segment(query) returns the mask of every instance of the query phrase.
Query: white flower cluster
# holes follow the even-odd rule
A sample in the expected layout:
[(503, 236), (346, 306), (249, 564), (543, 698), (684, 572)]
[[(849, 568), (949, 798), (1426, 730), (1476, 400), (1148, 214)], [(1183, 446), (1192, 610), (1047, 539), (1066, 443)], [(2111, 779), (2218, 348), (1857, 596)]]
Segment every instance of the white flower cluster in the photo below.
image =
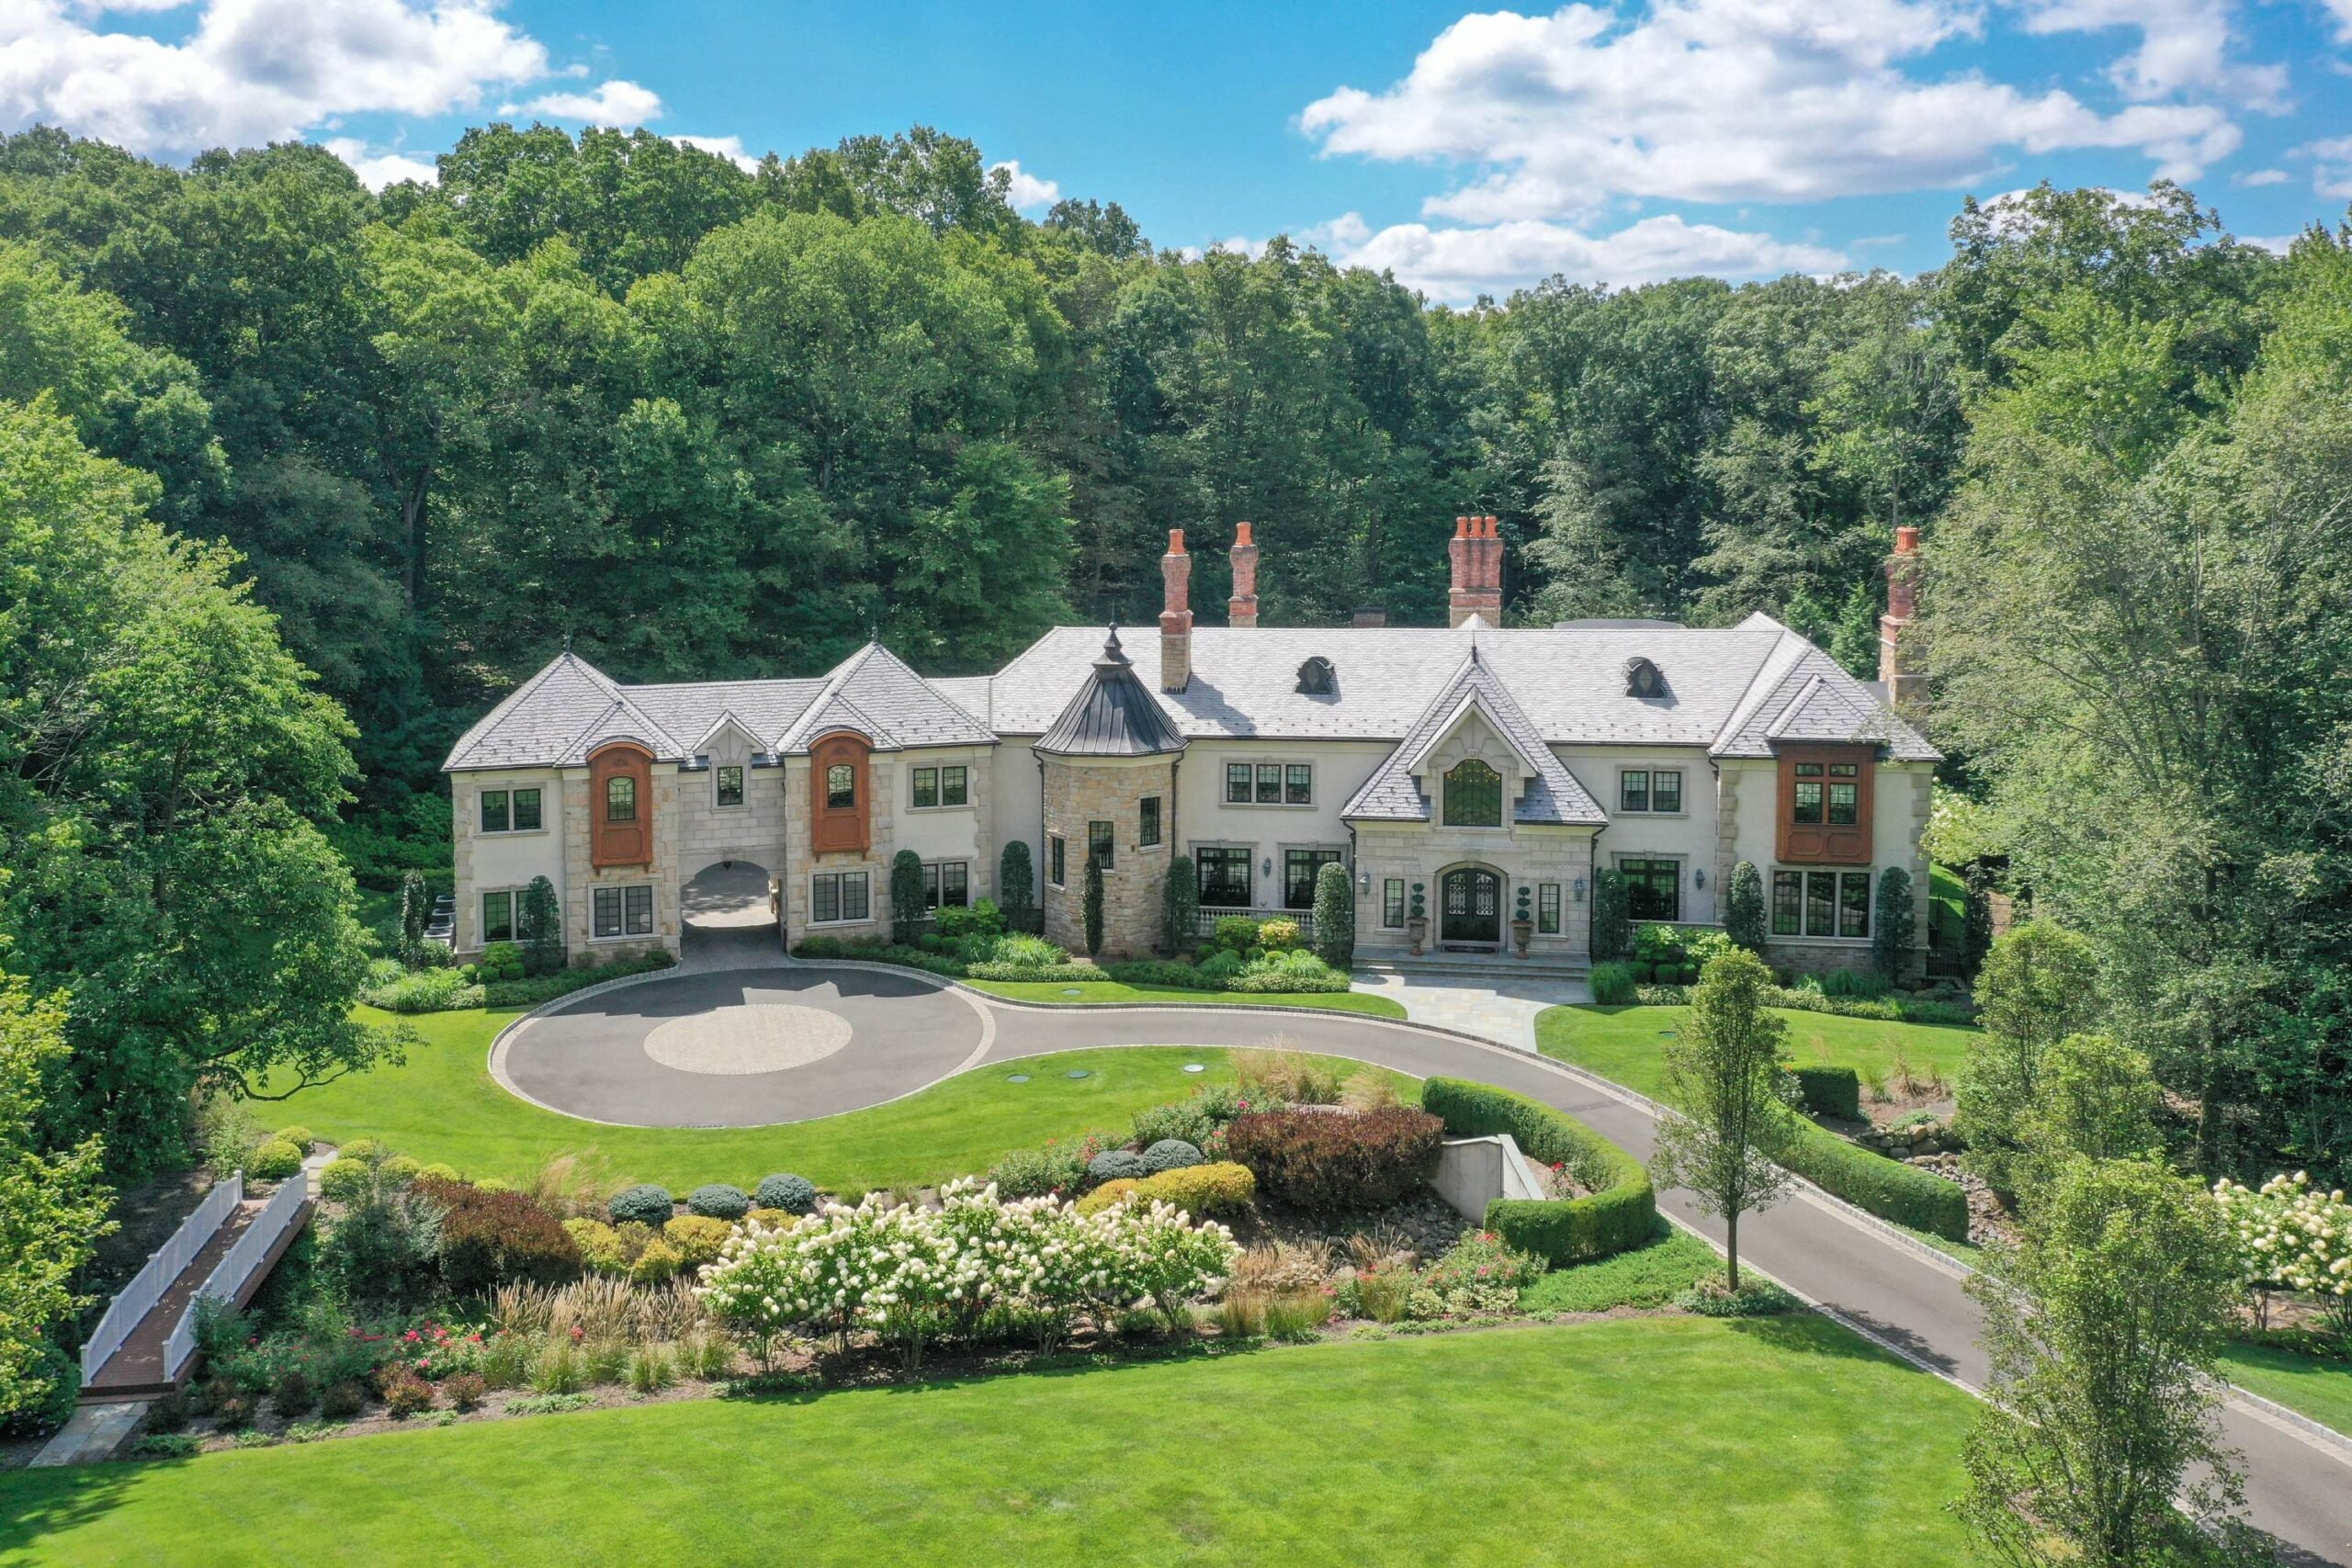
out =
[(2214, 1188), (2214, 1195), (2231, 1222), (2241, 1250), (2240, 1269), (2250, 1286), (2282, 1288), (2316, 1298), (2331, 1314), (2352, 1322), (2352, 1209), (2341, 1189), (2324, 1193), (2312, 1188), (2306, 1172), (2274, 1177), (2257, 1191), (2224, 1179)]
[(805, 1326), (846, 1345), (856, 1331), (870, 1331), (916, 1361), (925, 1342), (952, 1328), (968, 1332), (992, 1311), (1017, 1314), (1045, 1349), (1060, 1341), (1081, 1311), (1099, 1319), (1149, 1299), (1177, 1325), (1185, 1302), (1224, 1276), (1238, 1250), (1225, 1227), (1213, 1222), (1193, 1226), (1182, 1211), (1165, 1203), (1124, 1202), (1088, 1217), (1050, 1196), (1002, 1201), (994, 1186), (967, 1179), (944, 1189), (940, 1209), (890, 1203), (874, 1192), (854, 1208), (831, 1203), (786, 1226), (742, 1222), (703, 1274), (699, 1294), (709, 1308), (741, 1331), (765, 1337)]

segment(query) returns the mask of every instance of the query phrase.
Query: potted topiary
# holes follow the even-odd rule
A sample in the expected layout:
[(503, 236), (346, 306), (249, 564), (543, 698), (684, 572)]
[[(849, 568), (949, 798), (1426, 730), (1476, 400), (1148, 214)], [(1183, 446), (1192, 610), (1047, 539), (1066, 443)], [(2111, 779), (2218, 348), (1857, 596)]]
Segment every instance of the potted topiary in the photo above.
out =
[(1412, 955), (1419, 956), (1422, 954), (1429, 924), (1425, 910), (1425, 885), (1416, 882), (1411, 886), (1409, 910), (1407, 921), (1407, 929)]
[(1530, 910), (1531, 890), (1529, 886), (1522, 885), (1517, 890), (1516, 907), (1510, 924), (1512, 937), (1518, 958), (1527, 958), (1533, 930), (1533, 923)]

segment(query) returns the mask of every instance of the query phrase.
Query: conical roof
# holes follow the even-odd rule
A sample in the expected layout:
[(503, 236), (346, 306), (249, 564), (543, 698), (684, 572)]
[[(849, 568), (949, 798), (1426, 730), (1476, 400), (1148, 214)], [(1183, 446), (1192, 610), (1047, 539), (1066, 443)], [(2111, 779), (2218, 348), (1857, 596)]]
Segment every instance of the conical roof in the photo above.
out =
[(1114, 624), (1090, 675), (1033, 748), (1038, 752), (1064, 756), (1133, 757), (1181, 751), (1188, 744), (1138, 676), (1120, 646)]

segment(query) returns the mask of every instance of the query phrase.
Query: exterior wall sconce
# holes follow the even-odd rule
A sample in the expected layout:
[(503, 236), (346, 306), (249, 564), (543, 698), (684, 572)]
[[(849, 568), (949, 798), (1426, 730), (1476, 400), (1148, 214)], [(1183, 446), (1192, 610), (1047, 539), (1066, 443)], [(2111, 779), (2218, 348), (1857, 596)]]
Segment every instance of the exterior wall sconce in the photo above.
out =
[(1369, 896), (1372, 885), (1372, 879), (1368, 869), (1359, 871), (1358, 881), (1358, 891), (1361, 896)]
[(1581, 904), (1585, 901), (1586, 892), (1586, 880), (1582, 877), (1577, 877), (1573, 883), (1573, 893), (1575, 903)]
[(1273, 869), (1271, 856), (1261, 858), (1261, 874), (1271, 877)]
[(1693, 884), (1695, 888), (1703, 889), (1706, 886), (1706, 876), (1703, 869), (1694, 869), (1693, 875)]

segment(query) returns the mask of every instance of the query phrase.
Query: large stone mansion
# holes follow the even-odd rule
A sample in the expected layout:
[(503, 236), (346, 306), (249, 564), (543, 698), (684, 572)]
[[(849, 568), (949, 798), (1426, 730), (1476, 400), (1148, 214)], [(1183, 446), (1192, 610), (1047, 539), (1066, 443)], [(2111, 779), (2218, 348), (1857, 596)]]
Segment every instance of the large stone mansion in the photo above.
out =
[(1003, 846), (1028, 842), (1049, 938), (1078, 950), (1086, 857), (1103, 864), (1106, 953), (1142, 953), (1162, 944), (1161, 890), (1173, 856), (1193, 857), (1204, 914), (1306, 912), (1323, 863), (1347, 866), (1356, 887), (1359, 956), (1400, 958), (1423, 920), (1428, 949), (1507, 953), (1521, 909), (1532, 922), (1531, 954), (1570, 963), (1586, 956), (1594, 869), (1618, 869), (1637, 919), (1715, 923), (1734, 863), (1749, 860), (1764, 874), (1774, 962), (1814, 970), (1867, 959), (1876, 874), (1892, 864), (1911, 872), (1924, 932), (1927, 880), (1919, 849), (1936, 752), (1889, 705), (1910, 694), (1899, 655), (1917, 530), (1899, 529), (1878, 684), (1860, 682), (1810, 642), (1763, 614), (1723, 630), (1643, 620), (1502, 626), (1501, 542), (1490, 516), (1456, 521), (1449, 627), (1392, 627), (1374, 610), (1344, 627), (1261, 626), (1250, 524), (1238, 525), (1226, 625), (1195, 627), (1182, 531), (1171, 532), (1157, 637), (1057, 626), (992, 677), (926, 678), (872, 643), (821, 678), (626, 686), (565, 651), (476, 723), (451, 750), (459, 954), (512, 935), (524, 887), (542, 874), (556, 886), (572, 953), (680, 947), (682, 897), (713, 867), (764, 872), (786, 937), (887, 933), (893, 856), (916, 852), (933, 906), (993, 897)]

